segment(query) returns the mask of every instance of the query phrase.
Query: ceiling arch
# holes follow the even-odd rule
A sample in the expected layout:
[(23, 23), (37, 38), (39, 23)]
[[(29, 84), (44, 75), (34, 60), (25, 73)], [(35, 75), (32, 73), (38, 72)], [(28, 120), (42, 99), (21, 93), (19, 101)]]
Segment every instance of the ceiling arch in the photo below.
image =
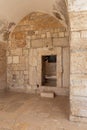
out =
[(0, 0), (0, 16), (7, 19), (7, 21), (11, 22), (15, 22), (15, 23), (19, 22), (22, 18), (31, 12), (38, 11), (50, 13), (52, 14), (54, 10), (54, 5), (56, 9), (57, 7), (56, 11), (60, 11), (60, 12), (64, 14), (63, 12), (64, 12), (66, 11), (62, 8), (64, 7), (65, 9), (66, 0), (31, 0), (33, 1), (26, 0), (20, 1), (22, 0), (14, 0), (16, 1), (10, 0)]
[[(0, 0), (0, 17), (1, 21), (2, 21), (3, 21), (3, 25), (4, 25), (2, 29), (2, 22), (1, 22), (0, 23), (0, 32), (2, 33), (8, 31), (9, 27), (9, 23), (15, 23), (17, 25), (22, 18), (24, 18), (24, 16), (25, 16), (31, 13), (31, 12), (35, 12), (39, 11), (41, 12), (45, 12), (52, 15), (60, 21), (63, 25), (67, 27), (68, 21), (67, 9), (67, 5), (66, 1), (68, 0), (31, 0), (33, 1), (26, 0), (20, 1), (22, 0), (14, 0), (16, 1), (10, 0)], [(6, 24), (4, 24), (5, 21)], [(6, 28), (7, 26), (7, 30)]]

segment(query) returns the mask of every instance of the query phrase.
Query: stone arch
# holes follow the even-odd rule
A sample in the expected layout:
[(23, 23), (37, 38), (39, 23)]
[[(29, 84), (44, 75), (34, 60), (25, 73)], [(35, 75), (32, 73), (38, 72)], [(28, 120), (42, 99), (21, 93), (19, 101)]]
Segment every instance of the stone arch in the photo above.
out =
[[(39, 91), (44, 88), (40, 87), (39, 90), (37, 86), (41, 86), (41, 59), (42, 55), (56, 55), (58, 60), (59, 64), (57, 64), (56, 77), (56, 83), (57, 89), (56, 87), (52, 88), (48, 88), (49, 91), (50, 89), (57, 94), (63, 95), (67, 95), (69, 94), (69, 34), (65, 26), (59, 20), (52, 16), (46, 13), (40, 12), (33, 12), (23, 18), (15, 28), (13, 32), (11, 33), (10, 38), (8, 51), (9, 55), (7, 59), (8, 59), (8, 64), (7, 68), (9, 69), (10, 79), (8, 76), (8, 84), (10, 88), (10, 89), (15, 88), (17, 89), (16, 85), (17, 87), (18, 85), (20, 89), (26, 89), (31, 91), (31, 90), (35, 91), (35, 90)], [(67, 63), (65, 60), (65, 59), (68, 59)], [(63, 75), (63, 68), (64, 70), (67, 69), (65, 70)], [(27, 75), (26, 78), (25, 80), (25, 75)], [(22, 74), (19, 73), (21, 72)], [(58, 89), (59, 86), (59, 91)], [(63, 60), (62, 58), (63, 56)], [(62, 80), (61, 78), (62, 76)]]
[[(87, 54), (86, 46), (87, 40), (87, 23), (86, 25), (87, 18), (87, 14), (86, 5), (85, 1), (73, 0), (65, 0), (69, 2), (69, 12), (71, 28), (69, 28), (71, 33), (71, 39), (70, 43), (71, 51), (70, 50), (71, 56), (71, 72), (70, 76), (71, 84), (70, 93), (71, 107), (71, 120), (77, 121), (80, 120), (86, 120), (87, 122), (87, 112), (86, 105), (85, 105), (87, 101), (86, 96), (87, 98), (87, 82), (86, 84), (87, 78), (87, 74), (86, 72), (87, 68), (86, 64)], [(29, 63), (27, 58), (26, 58), (29, 53), (29, 52), (26, 47), (30, 48), (31, 38), (32, 37), (34, 41), (36, 37), (39, 38), (38, 33), (38, 31), (30, 31), (29, 34), (31, 34), (27, 37), (23, 34), (25, 33), (17, 34), (21, 32), (22, 32), (22, 27), (18, 26), (20, 25), (18, 24), (10, 36), (7, 54), (7, 70), (8, 76), (7, 78), (8, 82), (8, 86), (11, 88), (15, 88), (15, 86), (18, 86), (26, 90), (28, 87), (30, 91), (32, 85), (29, 84), (29, 80), (27, 80), (29, 75), (28, 66), (27, 66)], [(66, 12), (62, 7), (61, 9), (62, 3), (66, 5), (64, 0), (59, 0), (55, 7), (53, 11), (55, 16), (56, 16), (60, 22), (60, 23), (64, 23), (64, 25), (68, 25), (69, 27), (67, 8), (66, 10), (66, 6), (65, 6)], [(44, 38), (50, 37), (51, 39), (51, 43), (53, 42), (52, 40), (58, 36), (59, 36), (59, 31), (57, 36), (57, 30), (55, 29), (55, 32), (47, 33), (46, 31), (46, 35), (41, 35), (43, 39)], [(66, 35), (68, 38), (70, 37), (67, 32), (65, 32), (61, 31), (61, 37)], [(46, 42), (45, 47), (46, 47), (49, 49), (53, 49), (53, 46), (50, 46), (49, 42)], [(36, 70), (34, 67), (33, 72), (37, 71)], [(35, 87), (34, 90), (36, 90), (35, 83), (33, 87)], [(36, 36), (32, 36), (35, 32)], [(31, 60), (35, 61), (37, 60), (33, 59)], [(51, 36), (50, 34), (52, 33), (53, 34)], [(36, 54), (34, 51), (34, 55)], [(60, 7), (60, 8), (57, 7), (61, 6)], [(63, 28), (63, 29), (67, 30), (64, 28)], [(20, 70), (20, 72), (17, 71)], [(80, 118), (83, 117), (83, 119)], [(63, 12), (65, 11), (66, 13)], [(22, 58), (20, 57), (23, 56)], [(79, 65), (78, 63), (79, 61)], [(18, 79), (19, 77), (19, 81)]]
[[(59, 95), (69, 95), (70, 88), (70, 48), (69, 39), (70, 35), (69, 32), (70, 30), (68, 12), (67, 10), (65, 1), (63, 1), (66, 9), (65, 13), (61, 9), (57, 10), (57, 6), (54, 5), (52, 15), (42, 12), (32, 12), (28, 15), (23, 18), (16, 26), (14, 30), (11, 32), (9, 42), (8, 54), (7, 61), (8, 61), (7, 70), (9, 76), (7, 78), (8, 84), (8, 88), (19, 91), (35, 92), (39, 90), (40, 91), (38, 92), (46, 90), (42, 88), (38, 89), (38, 86), (41, 86), (41, 79), (40, 74), (41, 76), (41, 70), (37, 76), (37, 70), (42, 68), (38, 65), (38, 67), (36, 66), (42, 62), (37, 58), (39, 57), (40, 59), (41, 55), (50, 54), (55, 54), (60, 57), (59, 58), (60, 66), (59, 65), (60, 70), (56, 71), (58, 72), (57, 78), (57, 82), (59, 89), (57, 88), (58, 89), (51, 88), (51, 92), (52, 91)], [(49, 50), (44, 52), (43, 51), (44, 49)], [(61, 63), (64, 63), (62, 67), (61, 68)], [(42, 54), (38, 56), (38, 57), (36, 56), (40, 53)], [(64, 68), (64, 76), (62, 73)], [(61, 80), (60, 76), (64, 78)], [(62, 2), (60, 2), (60, 5), (62, 5)], [(61, 58), (65, 58), (62, 61)], [(65, 59), (69, 59), (67, 61), (67, 63)], [(50, 88), (48, 88), (48, 91), (50, 91)], [(36, 80), (36, 77), (40, 77), (38, 78)], [(43, 48), (43, 50), (39, 49)], [(32, 49), (29, 48), (33, 47), (32, 48)], [(34, 50), (36, 49), (37, 51)], [(19, 86), (18, 88), (16, 87)]]
[[(61, 32), (63, 31), (67, 33), (66, 35), (68, 35), (69, 30), (68, 32), (68, 30), (60, 20), (60, 19), (52, 15), (42, 12), (33, 12), (23, 18), (16, 26), (14, 30), (11, 32), (10, 36), (10, 40), (14, 40), (13, 41), (15, 40), (19, 42), (21, 40), (22, 40), (21, 43), (23, 42), (23, 44), (26, 44), (25, 38), (26, 40), (26, 34), (28, 33), (29, 36), (33, 36), (35, 35), (35, 31), (38, 32), (36, 31), (44, 30), (48, 30), (49, 33), (49, 30), (53, 29), (56, 30), (55, 33), (56, 31), (57, 33), (57, 29), (61, 31)], [(26, 26), (26, 29), (23, 30), (23, 27)], [(19, 33), (20, 31), (20, 35)], [(16, 46), (16, 43), (15, 44)]]
[(69, 24), (69, 19), (68, 6), (68, 0), (55, 0), (54, 4), (53, 5), (53, 13), (56, 18), (59, 19), (59, 20), (65, 27), (69, 29), (70, 23)]

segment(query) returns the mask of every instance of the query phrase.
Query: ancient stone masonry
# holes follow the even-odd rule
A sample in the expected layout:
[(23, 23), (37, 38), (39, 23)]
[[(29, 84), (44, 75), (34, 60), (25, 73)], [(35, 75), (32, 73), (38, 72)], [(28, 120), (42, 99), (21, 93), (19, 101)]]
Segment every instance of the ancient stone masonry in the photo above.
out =
[(6, 44), (5, 44), (1, 42), (0, 43), (0, 90), (1, 90), (5, 89), (7, 84), (6, 81)]
[[(65, 95), (69, 96), (70, 101), (70, 121), (87, 121), (87, 0), (54, 0), (53, 2), (52, 9), (51, 13), (43, 8), (42, 10), (48, 13), (36, 12), (30, 12), (30, 10), (33, 10), (34, 4), (32, 4), (32, 9), (29, 10), (29, 14), (25, 17), (18, 23), (13, 31), (11, 31), (11, 26), (12, 28), (15, 22), (9, 23), (11, 24), (6, 23), (1, 20), (0, 23), (0, 39), (3, 40), (3, 33), (5, 37), (4, 38), (8, 45), (7, 47), (7, 51), (5, 50), (6, 48), (5, 44), (0, 43), (0, 87), (1, 89), (5, 88), (6, 84), (6, 74), (7, 72), (7, 87), (9, 90), (22, 92), (33, 93), (49, 92), (54, 93), (57, 95)], [(55, 71), (53, 76), (54, 80), (56, 80), (56, 84), (50, 87), (50, 85), (43, 84), (44, 76), (43, 65), (48, 67), (48, 71), (45, 67), (46, 71), (45, 75), (49, 77), (47, 74), (49, 69), (53, 74), (53, 70)], [(54, 63), (49, 66), (48, 59), (44, 59), (50, 57), (56, 59)], [(43, 62), (47, 60), (46, 64)], [(36, 6), (38, 7), (34, 9), (36, 10), (39, 6)], [(8, 71), (6, 72), (6, 66)], [(17, 17), (11, 16), (15, 18)], [(10, 31), (11, 33), (9, 37)], [(6, 65), (7, 61), (7, 67)]]
[(70, 43), (71, 61), (70, 65), (71, 70), (70, 71), (70, 99), (71, 113), (70, 119), (74, 121), (87, 121), (87, 88), (87, 9), (87, 1), (82, 1), (76, 0), (71, 2), (70, 0), (69, 1), (69, 13), (71, 28), (71, 39)]
[(0, 41), (7, 42), (9, 38), (9, 36), (12, 30), (12, 27), (16, 24), (13, 22), (8, 23), (10, 22), (8, 22), (4, 19), (2, 19), (4, 20), (0, 19)]
[[(12, 90), (31, 92), (39, 92), (43, 90), (43, 89), (41, 86), (41, 56), (44, 55), (49, 55), (53, 54), (57, 55), (58, 60), (57, 69), (57, 87), (51, 88), (43, 88), (46, 89), (48, 91), (51, 89), (53, 91), (57, 94), (68, 95), (69, 87), (69, 65), (70, 64), (66, 63), (70, 61), (65, 62), (65, 60), (63, 61), (65, 65), (65, 66), (62, 66), (62, 57), (67, 58), (69, 61), (69, 37), (68, 39), (69, 34), (67, 30), (55, 19), (53, 17), (46, 14), (40, 13), (31, 13), (31, 14), (24, 18), (18, 25), (13, 32), (10, 37), (8, 49), (7, 54), (7, 78), (8, 88), (10, 88)], [(62, 75), (62, 68), (63, 67), (63, 69), (67, 69), (68, 70), (64, 72), (64, 75)], [(63, 84), (61, 77), (62, 77), (65, 83)], [(65, 54), (66, 51), (66, 56)], [(67, 74), (67, 78), (66, 76)], [(38, 87), (39, 85), (39, 89)]]

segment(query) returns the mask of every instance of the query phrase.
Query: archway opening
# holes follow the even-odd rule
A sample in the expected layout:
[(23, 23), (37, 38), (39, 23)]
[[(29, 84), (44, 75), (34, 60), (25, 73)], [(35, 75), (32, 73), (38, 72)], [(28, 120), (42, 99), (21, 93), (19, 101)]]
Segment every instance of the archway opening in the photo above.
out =
[[(40, 12), (32, 12), (21, 20), (12, 33), (11, 32), (8, 51), (9, 55), (7, 57), (8, 62), (7, 67), (7, 72), (9, 76), (7, 77), (8, 87), (8, 88), (12, 90), (32, 93), (41, 93), (39, 94), (46, 92), (47, 94), (51, 92), (52, 93), (56, 95), (69, 96), (69, 81), (70, 73), (69, 75), (70, 69), (69, 71), (70, 65), (70, 61), (69, 56), (70, 58), (69, 37), (69, 33), (66, 27), (59, 20), (52, 16), (46, 13)], [(45, 59), (48, 58), (47, 63), (46, 63)]]

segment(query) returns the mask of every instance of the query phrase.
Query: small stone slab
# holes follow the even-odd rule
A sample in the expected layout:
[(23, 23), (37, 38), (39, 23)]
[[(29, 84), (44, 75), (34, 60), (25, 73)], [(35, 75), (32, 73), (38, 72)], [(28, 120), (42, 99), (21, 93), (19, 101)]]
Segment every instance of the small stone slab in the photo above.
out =
[(54, 98), (54, 92), (42, 92), (40, 93), (41, 97), (51, 98)]

